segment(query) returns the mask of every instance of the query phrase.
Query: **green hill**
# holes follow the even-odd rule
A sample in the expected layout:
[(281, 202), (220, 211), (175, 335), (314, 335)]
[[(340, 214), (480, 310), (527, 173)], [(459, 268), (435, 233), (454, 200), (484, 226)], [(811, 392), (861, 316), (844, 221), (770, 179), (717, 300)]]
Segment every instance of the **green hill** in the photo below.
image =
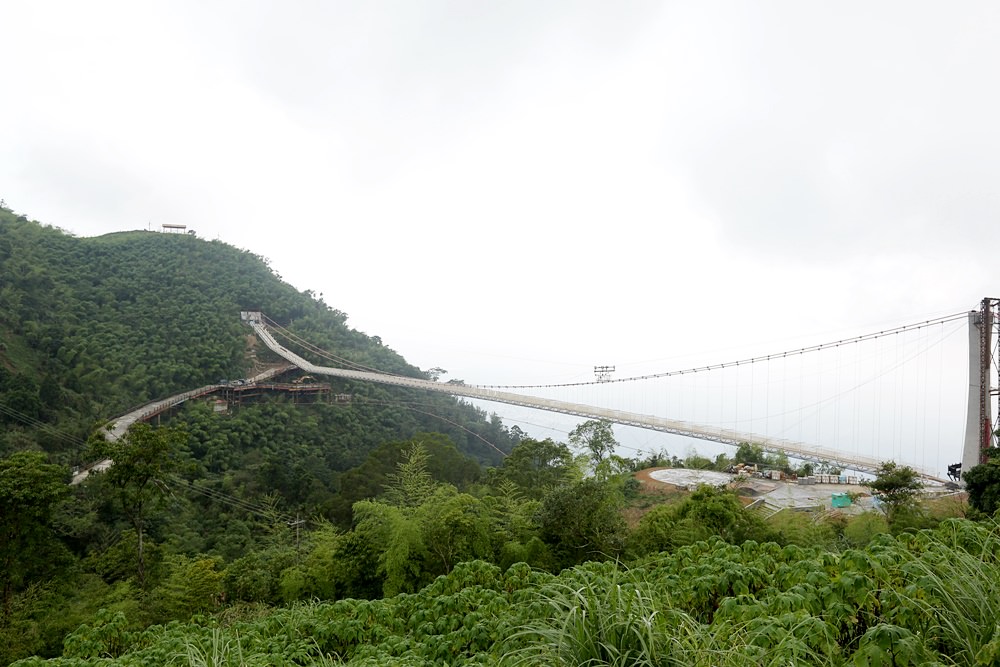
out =
[[(427, 377), (379, 340), (349, 328), (345, 314), (282, 281), (263, 258), (218, 241), (139, 231), (81, 239), (0, 207), (0, 513), (0, 638), (0, 663), (33, 653), (57, 654), (65, 634), (106, 607), (125, 611), (133, 627), (186, 614), (159, 609), (160, 590), (183, 562), (201, 563), (217, 585), (224, 564), (235, 564), (232, 585), (250, 600), (299, 599), (315, 594), (317, 583), (286, 581), (318, 530), (321, 536), (351, 528), (353, 503), (377, 498), (394, 479), (394, 472), (413, 450), (427, 453), (427, 478), (446, 489), (471, 488), (482, 476), (481, 464), (498, 464), (514, 442), (498, 418), (446, 395), (331, 378), (327, 399), (298, 404), (281, 392), (260, 395), (217, 413), (212, 398), (190, 401), (158, 419), (167, 429), (138, 428), (119, 444), (95, 436), (110, 420), (150, 401), (221, 381), (246, 377), (279, 360), (261, 345), (240, 319), (241, 310), (261, 310), (282, 327), (347, 362), (397, 374)], [(373, 547), (351, 537), (339, 586), (358, 595), (381, 595), (383, 576), (373, 570)], [(69, 487), (69, 466), (107, 457), (117, 461), (110, 471)], [(445, 567), (431, 562), (414, 576), (426, 580)], [(291, 370), (285, 381), (302, 374)]]
[[(424, 374), (378, 340), (349, 328), (346, 315), (282, 281), (264, 258), (218, 241), (206, 241), (190, 235), (135, 231), (81, 239), (0, 208), (0, 422), (7, 427), (0, 443), (0, 454), (39, 446), (64, 463), (76, 463), (83, 454), (79, 446), (94, 426), (147, 401), (228, 378), (246, 377), (253, 369), (252, 338), (239, 319), (240, 310), (256, 308), (318, 346), (351, 361), (398, 374), (424, 378)], [(451, 398), (338, 382), (333, 389), (366, 399), (364, 403), (331, 408), (360, 440), (348, 442), (332, 428), (325, 436), (341, 452), (342, 470), (362, 462), (367, 453), (386, 440), (407, 438), (417, 431), (445, 432), (460, 450), (483, 462), (497, 463), (500, 449), (509, 450), (510, 442), (499, 423), (486, 421), (484, 414)]]
[[(702, 487), (690, 494), (646, 491), (630, 472), (663, 462), (665, 453), (646, 462), (599, 453), (586, 463), (565, 444), (511, 436), (498, 419), (446, 396), (336, 380), (331, 391), (348, 399), (299, 404), (279, 393), (233, 403), (220, 413), (209, 400), (191, 400), (163, 419), (163, 428), (141, 424), (116, 443), (96, 436), (99, 427), (131, 406), (227, 378), (243, 378), (273, 360), (239, 321), (240, 310), (258, 309), (314, 345), (356, 363), (414, 377), (423, 374), (387, 346), (346, 326), (346, 315), (283, 282), (258, 255), (191, 236), (130, 232), (83, 240), (0, 209), (0, 639), (0, 664), (115, 665), (439, 665), (633, 664), (802, 665), (998, 664), (1000, 638), (995, 621), (1000, 604), (1000, 540), (996, 521), (949, 520), (911, 499), (889, 514), (811, 516), (786, 512), (765, 519), (728, 489)], [(70, 487), (67, 463), (110, 457), (116, 465)]]

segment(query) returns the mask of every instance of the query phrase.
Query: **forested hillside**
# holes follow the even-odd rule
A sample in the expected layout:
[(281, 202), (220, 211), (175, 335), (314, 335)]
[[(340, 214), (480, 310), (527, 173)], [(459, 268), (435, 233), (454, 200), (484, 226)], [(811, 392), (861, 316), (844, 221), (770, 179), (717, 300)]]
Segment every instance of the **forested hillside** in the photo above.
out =
[[(701, 456), (623, 459), (608, 422), (585, 422), (568, 434), (568, 443), (535, 440), (470, 406), (442, 396), (341, 381), (332, 383), (337, 400), (298, 404), (279, 394), (231, 404), (221, 412), (208, 400), (191, 400), (156, 424), (137, 424), (118, 442), (100, 436), (107, 419), (147, 400), (228, 378), (242, 378), (272, 361), (239, 322), (239, 311), (258, 308), (290, 330), (342, 358), (392, 372), (420, 376), (400, 355), (346, 325), (346, 316), (282, 282), (259, 256), (192, 236), (134, 232), (81, 240), (0, 209), (0, 639), (0, 663), (82, 665), (555, 665), (989, 665), (1000, 661), (998, 527), (989, 517), (998, 495), (992, 482), (980, 484), (974, 508), (982, 522), (954, 518), (953, 507), (926, 506), (917, 500), (918, 484), (888, 484), (883, 513), (766, 516), (746, 507), (733, 489), (702, 486), (692, 492), (647, 488), (631, 473), (648, 466), (714, 465)], [(758, 463), (784, 469), (790, 463), (747, 442), (713, 464)], [(70, 464), (107, 458), (115, 464), (71, 487)], [(888, 464), (883, 468), (914, 483), (914, 471)], [(996, 463), (980, 479), (998, 480)]]
[[(63, 634), (102, 606), (125, 604), (132, 624), (151, 620), (141, 609), (184, 559), (210, 558), (219, 572), (230, 562), (255, 563), (246, 570), (251, 578), (263, 576), (263, 562), (279, 543), (283, 568), (293, 528), (296, 543), (308, 543), (308, 534), (331, 521), (350, 528), (354, 501), (379, 496), (397, 464), (416, 442), (433, 457), (428, 468), (436, 480), (466, 487), (481, 477), (481, 463), (497, 463), (514, 442), (499, 420), (448, 396), (335, 380), (324, 401), (296, 405), (281, 395), (266, 395), (218, 414), (206, 400), (193, 401), (162, 417), (164, 429), (143, 429), (122, 443), (108, 443), (96, 433), (112, 418), (146, 402), (228, 378), (244, 378), (277, 361), (239, 320), (240, 310), (260, 309), (281, 325), (340, 358), (388, 372), (426, 377), (380, 341), (349, 328), (345, 314), (282, 281), (261, 257), (218, 241), (205, 241), (190, 235), (138, 231), (81, 239), (0, 208), (0, 542), (0, 634), (7, 639), (0, 658), (57, 650)], [(69, 488), (69, 467), (106, 456), (118, 462), (111, 472)], [(64, 605), (82, 611), (53, 616), (47, 612)], [(369, 594), (381, 593), (377, 579)]]
[[(150, 400), (228, 378), (244, 378), (253, 368), (252, 339), (238, 318), (240, 310), (256, 308), (322, 348), (355, 362), (394, 373), (423, 377), (422, 373), (380, 342), (346, 326), (347, 316), (306, 292), (300, 293), (279, 278), (262, 257), (217, 241), (205, 241), (186, 234), (166, 234), (140, 231), (112, 234), (95, 238), (77, 238), (0, 208), (0, 422), (7, 427), (0, 443), (0, 454), (39, 446), (62, 462), (76, 463), (81, 455), (78, 445), (96, 424)], [(335, 469), (346, 469), (362, 461), (367, 452), (389, 437), (400, 439), (420, 430), (446, 432), (461, 450), (484, 462), (498, 462), (499, 452), (471, 434), (478, 434), (502, 451), (511, 445), (498, 425), (483, 425), (483, 415), (450, 399), (369, 386), (357, 387), (341, 382), (335, 390), (358, 395), (365, 402), (336, 409), (356, 437), (337, 445), (343, 457)], [(57, 426), (60, 433), (37, 427), (40, 423)]]

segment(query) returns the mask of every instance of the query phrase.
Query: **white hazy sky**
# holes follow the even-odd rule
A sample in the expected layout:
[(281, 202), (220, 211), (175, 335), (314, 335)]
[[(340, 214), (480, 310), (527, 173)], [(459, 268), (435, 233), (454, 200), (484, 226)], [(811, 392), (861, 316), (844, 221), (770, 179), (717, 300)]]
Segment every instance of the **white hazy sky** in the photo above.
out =
[(282, 277), (348, 314), (350, 325), (382, 340), (421, 368), (441, 366), (471, 383), (586, 380), (595, 364), (614, 364), (628, 375), (778, 350), (973, 308), (983, 296), (997, 296), (996, 250), (1000, 245), (1000, 4), (991, 1), (551, 2), (91, 1), (7, 0), (0, 5), (0, 196), (16, 211), (83, 236), (174, 223), (268, 257)]

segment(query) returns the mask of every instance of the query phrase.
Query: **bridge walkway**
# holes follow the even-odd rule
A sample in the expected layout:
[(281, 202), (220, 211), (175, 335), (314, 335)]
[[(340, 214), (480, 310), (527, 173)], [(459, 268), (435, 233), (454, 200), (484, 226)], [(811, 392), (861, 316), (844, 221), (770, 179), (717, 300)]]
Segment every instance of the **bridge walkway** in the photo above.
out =
[[(879, 460), (861, 455), (849, 455), (830, 449), (785, 439), (715, 427), (699, 425), (661, 417), (524, 395), (484, 388), (381, 373), (326, 367), (313, 364), (280, 344), (259, 318), (245, 318), (262, 342), (276, 354), (308, 373), (444, 393), (449, 395), (526, 407), (576, 416), (586, 419), (595, 419), (735, 446), (745, 442), (757, 444), (769, 453), (782, 454), (809, 462), (826, 463), (837, 467), (874, 474), (881, 464)], [(923, 478), (943, 483), (947, 481), (926, 471), (914, 468)]]
[[(210, 384), (145, 404), (115, 419), (107, 428), (105, 437), (113, 441), (119, 440), (134, 423), (147, 420), (189, 400), (207, 395), (218, 391), (227, 388), (229, 384)], [(105, 470), (112, 465), (112, 461), (108, 459), (103, 459), (87, 466), (74, 474), (71, 481), (71, 485), (80, 484), (92, 471), (97, 472)], [(250, 383), (264, 382), (295, 367), (290, 365), (283, 365), (267, 369), (246, 380)]]

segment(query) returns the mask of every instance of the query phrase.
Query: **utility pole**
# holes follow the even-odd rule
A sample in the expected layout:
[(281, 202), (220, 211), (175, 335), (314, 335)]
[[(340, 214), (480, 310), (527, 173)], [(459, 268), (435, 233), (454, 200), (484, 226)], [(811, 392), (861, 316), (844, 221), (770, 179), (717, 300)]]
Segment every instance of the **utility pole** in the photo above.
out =
[(296, 562), (299, 563), (301, 554), (300, 553), (300, 527), (305, 521), (300, 519), (298, 512), (297, 512), (295, 521), (289, 524), (295, 528), (296, 540)]

